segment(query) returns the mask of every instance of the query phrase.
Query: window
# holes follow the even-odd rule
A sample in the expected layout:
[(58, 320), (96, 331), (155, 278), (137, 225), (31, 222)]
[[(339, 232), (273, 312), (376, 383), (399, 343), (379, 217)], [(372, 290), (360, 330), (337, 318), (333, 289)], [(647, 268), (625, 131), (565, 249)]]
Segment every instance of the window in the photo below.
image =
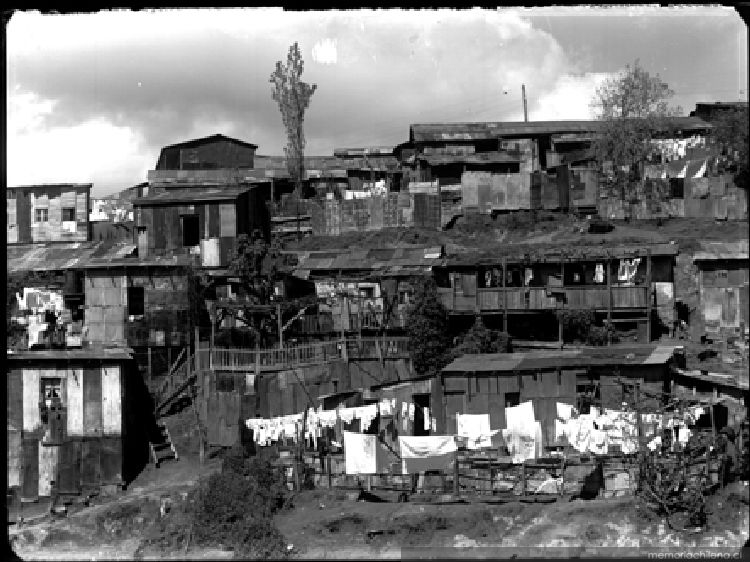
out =
[(35, 209), (35, 222), (47, 222), (48, 220), (48, 209)]
[(137, 316), (142, 316), (144, 313), (144, 287), (128, 287), (127, 292), (128, 315)]
[(374, 287), (360, 287), (359, 290), (361, 298), (370, 299), (374, 298)]
[(182, 223), (183, 231), (183, 246), (190, 247), (198, 245), (200, 240), (199, 233), (199, 219), (198, 215), (182, 215), (183, 225)]
[(520, 393), (516, 392), (509, 393), (505, 393), (505, 407), (507, 408), (517, 406), (520, 404)]
[(75, 221), (76, 219), (75, 212), (75, 208), (63, 208), (62, 211), (62, 221)]

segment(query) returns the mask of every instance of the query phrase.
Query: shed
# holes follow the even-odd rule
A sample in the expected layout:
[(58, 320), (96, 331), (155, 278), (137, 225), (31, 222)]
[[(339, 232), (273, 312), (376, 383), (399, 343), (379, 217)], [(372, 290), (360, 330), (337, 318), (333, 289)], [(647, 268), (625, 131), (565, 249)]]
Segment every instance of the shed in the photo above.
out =
[(584, 347), (567, 350), (542, 350), (524, 353), (463, 355), (441, 370), (440, 381), (442, 412), (436, 415), (439, 432), (456, 433), (456, 413), (469, 414), (489, 414), (492, 429), (505, 429), (505, 408), (529, 401), (533, 402), (536, 421), (541, 421), (545, 444), (550, 445), (555, 443), (556, 402), (567, 403), (585, 411), (590, 405), (618, 409), (632, 384), (639, 383), (644, 403), (648, 395), (657, 403), (669, 388), (669, 368), (674, 350), (672, 346), (640, 345), (603, 347)]
[(52, 498), (57, 494), (75, 495), (99, 491), (108, 486), (119, 487), (133, 479), (148, 461), (149, 408), (145, 406), (148, 395), (133, 368), (132, 351), (127, 348), (90, 347), (85, 349), (32, 351), (8, 354), (8, 490), (20, 496), (21, 502)]

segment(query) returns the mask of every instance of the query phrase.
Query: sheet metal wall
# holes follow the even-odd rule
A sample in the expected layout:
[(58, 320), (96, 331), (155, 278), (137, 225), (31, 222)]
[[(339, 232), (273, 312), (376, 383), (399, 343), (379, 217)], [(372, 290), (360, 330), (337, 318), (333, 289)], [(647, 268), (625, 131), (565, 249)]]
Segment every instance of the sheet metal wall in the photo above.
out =
[[(9, 238), (9, 242), (16, 241), (22, 243), (56, 241), (87, 241), (89, 236), (88, 215), (88, 206), (89, 188), (82, 186), (39, 186), (31, 188), (16, 188), (15, 220), (16, 228), (7, 230), (9, 235), (13, 229), (13, 240)], [(72, 232), (64, 228), (62, 213), (62, 208), (73, 208), (75, 217), (75, 227)], [(35, 217), (35, 209), (48, 209), (48, 222), (36, 222)]]
[[(556, 401), (576, 405), (576, 375), (579, 370), (563, 369), (558, 376), (558, 371), (546, 371), (535, 374), (525, 372), (517, 374), (502, 373), (492, 374), (443, 374), (442, 397), (444, 426), (438, 425), (438, 433), (456, 433), (456, 413), (469, 414), (490, 414), (491, 429), (506, 429), (505, 411), (506, 395), (520, 393), (520, 402), (532, 401), (536, 420), (541, 421), (545, 445), (554, 443), (554, 421), (556, 417)], [(493, 446), (500, 446), (503, 441), (499, 433), (493, 437)]]
[[(79, 494), (83, 487), (98, 488), (104, 484), (123, 484), (123, 440), (126, 436), (123, 408), (127, 388), (122, 364), (109, 362), (103, 364), (99, 361), (77, 364), (46, 362), (42, 364), (23, 366), (13, 365), (7, 370), (8, 420), (8, 491), (19, 490), (24, 501), (50, 496), (53, 481), (57, 483), (57, 492), (69, 494)], [(42, 378), (60, 378), (61, 382), (63, 413), (67, 418), (58, 438), (46, 442), (46, 428), (42, 425), (40, 416), (41, 382)], [(130, 425), (130, 438), (134, 440), (145, 438)], [(133, 404), (137, 408), (142, 408), (142, 404)]]

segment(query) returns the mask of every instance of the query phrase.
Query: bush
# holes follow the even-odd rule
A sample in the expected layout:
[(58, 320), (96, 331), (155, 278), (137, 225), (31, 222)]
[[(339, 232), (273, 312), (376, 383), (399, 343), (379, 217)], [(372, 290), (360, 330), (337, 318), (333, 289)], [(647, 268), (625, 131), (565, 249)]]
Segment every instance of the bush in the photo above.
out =
[(201, 480), (186, 500), (173, 506), (168, 516), (157, 521), (154, 528), (144, 541), (144, 545), (153, 545), (168, 551), (191, 546), (232, 548), (237, 556), (251, 558), (282, 558), (287, 555), (286, 540), (272, 522), (273, 515), (285, 507), (287, 495), (282, 474), (267, 461), (255, 458), (246, 459), (239, 455), (231, 455), (224, 460), (221, 471)]
[(457, 354), (505, 353), (511, 352), (511, 340), (507, 333), (486, 328), (481, 317), (477, 317), (476, 321), (463, 337), (457, 349)]
[(611, 324), (606, 324), (603, 326), (597, 326), (594, 311), (585, 309), (575, 310), (564, 309), (556, 312), (557, 318), (562, 321), (564, 340), (567, 342), (573, 342), (584, 343), (589, 345), (600, 346), (606, 345), (609, 340), (616, 343), (617, 339), (615, 331)]

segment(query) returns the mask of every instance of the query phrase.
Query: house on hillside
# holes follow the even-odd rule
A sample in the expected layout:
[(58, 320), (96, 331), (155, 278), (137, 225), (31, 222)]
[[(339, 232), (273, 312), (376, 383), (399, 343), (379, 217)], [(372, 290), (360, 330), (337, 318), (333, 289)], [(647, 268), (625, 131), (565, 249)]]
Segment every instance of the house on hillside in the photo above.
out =
[(695, 327), (698, 333), (719, 337), (731, 335), (747, 336), (750, 330), (750, 308), (748, 292), (750, 287), (748, 239), (735, 242), (702, 242), (699, 250), (693, 254), (693, 261), (699, 270), (700, 306), (698, 321)]
[(451, 256), (432, 268), (442, 302), (455, 321), (470, 324), (478, 314), (489, 325), (522, 339), (562, 340), (562, 321), (555, 317), (559, 311), (592, 309), (600, 320), (607, 319), (617, 328), (637, 330), (638, 340), (645, 344), (661, 334), (660, 327), (665, 331), (672, 326), (674, 314), (674, 264), (678, 249), (673, 243), (647, 245), (592, 246), (572, 248), (506, 247), (502, 253)]
[[(582, 413), (587, 413), (591, 407), (620, 409), (623, 401), (636, 399), (641, 406), (660, 407), (663, 392), (669, 392), (674, 347), (649, 345), (619, 345), (603, 348), (585, 348), (563, 351), (536, 351), (525, 353), (510, 353), (467, 355), (458, 358), (444, 368), (434, 380), (432, 408), (437, 421), (437, 434), (456, 434), (456, 414), (489, 414), (491, 429), (506, 429), (505, 409), (529, 401), (533, 402), (534, 419), (541, 422), (544, 447), (555, 447), (558, 443), (555, 437), (556, 402), (565, 403), (574, 406)], [(502, 440), (499, 434), (492, 438), (499, 445)]]
[(236, 245), (237, 237), (243, 234), (251, 235), (258, 230), (267, 240), (270, 235), (270, 220), (263, 193), (256, 188), (225, 185), (159, 192), (133, 200), (136, 217), (138, 255), (142, 258), (151, 256), (183, 254), (195, 256), (196, 265), (203, 268), (225, 268), (230, 264)]
[(749, 105), (747, 101), (724, 102), (717, 101), (715, 102), (700, 102), (696, 103), (696, 109), (690, 112), (690, 117), (696, 117), (708, 122), (712, 122), (724, 112), (735, 110), (747, 109)]
[(58, 497), (97, 494), (110, 488), (116, 490), (132, 480), (148, 461), (148, 397), (135, 371), (129, 349), (93, 347), (88, 349), (29, 351), (9, 353), (6, 359), (8, 408), (8, 503), (10, 517), (23, 516), (22, 502), (54, 502)]
[(88, 240), (89, 232), (89, 216), (91, 184), (42, 184), (10, 187), (6, 190), (7, 205), (7, 244), (23, 244), (45, 242), (83, 242)]
[[(440, 186), (461, 185), (464, 212), (498, 213), (521, 210), (570, 210), (582, 213), (594, 213), (600, 204), (598, 164), (591, 146), (603, 123), (597, 121), (541, 121), (537, 122), (493, 122), (418, 124), (411, 125), (409, 141), (396, 147), (394, 153), (408, 172), (409, 181), (437, 181)], [(680, 139), (705, 135), (711, 126), (699, 119), (679, 117), (669, 122)], [(665, 148), (668, 139), (662, 139)]]
[(49, 348), (53, 343), (59, 347), (80, 347), (83, 342), (83, 332), (85, 311), (84, 266), (91, 257), (107, 255), (121, 257), (132, 254), (136, 247), (131, 244), (119, 244), (111, 242), (23, 244), (7, 246), (7, 271), (9, 283), (17, 295), (10, 295), (7, 313), (13, 326), (25, 333), (24, 346), (30, 349), (36, 346)]
[(298, 333), (312, 335), (326, 331), (333, 333), (353, 333), (386, 330), (400, 330), (405, 327), (406, 313), (413, 291), (410, 279), (428, 274), (433, 266), (438, 265), (444, 255), (444, 249), (440, 247), (404, 246), (392, 248), (353, 250), (297, 251), (298, 264), (294, 272), (296, 276), (314, 282), (316, 294), (320, 302), (318, 315), (301, 318), (297, 327)]

